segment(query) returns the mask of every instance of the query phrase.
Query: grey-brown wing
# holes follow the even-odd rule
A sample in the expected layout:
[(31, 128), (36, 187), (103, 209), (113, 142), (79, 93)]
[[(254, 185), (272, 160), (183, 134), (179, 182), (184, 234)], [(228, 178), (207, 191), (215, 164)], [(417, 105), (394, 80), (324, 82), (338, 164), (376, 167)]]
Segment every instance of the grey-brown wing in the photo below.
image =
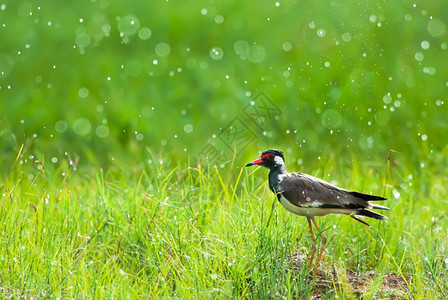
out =
[(344, 208), (348, 209), (369, 208), (373, 208), (367, 201), (353, 195), (352, 192), (335, 186), (318, 178), (302, 173), (291, 173), (284, 177), (277, 187), (277, 193), (281, 193), (293, 204), (299, 206), (327, 208)]

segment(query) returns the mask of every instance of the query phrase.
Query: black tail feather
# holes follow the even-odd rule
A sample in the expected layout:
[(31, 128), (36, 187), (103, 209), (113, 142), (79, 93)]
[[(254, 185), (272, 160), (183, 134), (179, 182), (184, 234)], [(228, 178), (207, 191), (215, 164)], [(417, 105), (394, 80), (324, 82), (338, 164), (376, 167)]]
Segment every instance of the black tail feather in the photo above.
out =
[(383, 220), (387, 219), (387, 217), (383, 215), (377, 213), (367, 209), (358, 209), (357, 211), (356, 209), (355, 215), (365, 216), (368, 217), (376, 219)]
[(371, 195), (358, 192), (354, 191), (351, 191), (350, 194), (358, 198), (368, 201), (380, 201), (387, 200), (387, 198), (379, 196)]
[(370, 204), (372, 207), (372, 209), (379, 209), (386, 210), (390, 210), (390, 208), (380, 205), (378, 205), (370, 203)]
[(353, 215), (350, 215), (350, 217), (359, 222), (369, 227), (371, 227), (371, 225), (358, 218)]

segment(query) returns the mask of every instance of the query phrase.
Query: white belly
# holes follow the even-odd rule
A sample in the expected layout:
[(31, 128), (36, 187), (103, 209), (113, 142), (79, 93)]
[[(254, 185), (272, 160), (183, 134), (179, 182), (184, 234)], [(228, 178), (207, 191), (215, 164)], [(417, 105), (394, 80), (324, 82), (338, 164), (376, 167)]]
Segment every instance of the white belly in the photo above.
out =
[(304, 207), (299, 207), (291, 203), (282, 195), (280, 197), (280, 202), (285, 209), (295, 214), (302, 216), (310, 217), (317, 216), (323, 216), (331, 213), (338, 214), (350, 214), (355, 212), (355, 210), (351, 209), (324, 208), (313, 207), (311, 202), (309, 207), (302, 206)]

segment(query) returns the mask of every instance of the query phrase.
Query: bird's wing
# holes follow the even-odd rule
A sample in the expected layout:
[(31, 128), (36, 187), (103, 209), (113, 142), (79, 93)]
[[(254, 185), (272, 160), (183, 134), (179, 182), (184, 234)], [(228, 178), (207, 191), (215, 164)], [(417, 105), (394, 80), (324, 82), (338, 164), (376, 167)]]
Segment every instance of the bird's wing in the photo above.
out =
[(280, 193), (289, 200), (288, 201), (297, 206), (304, 207), (329, 208), (357, 209), (366, 208), (372, 208), (372, 205), (365, 200), (356, 196), (352, 192), (335, 186), (318, 178), (302, 173), (290, 173), (281, 180), (276, 189), (277, 193)]

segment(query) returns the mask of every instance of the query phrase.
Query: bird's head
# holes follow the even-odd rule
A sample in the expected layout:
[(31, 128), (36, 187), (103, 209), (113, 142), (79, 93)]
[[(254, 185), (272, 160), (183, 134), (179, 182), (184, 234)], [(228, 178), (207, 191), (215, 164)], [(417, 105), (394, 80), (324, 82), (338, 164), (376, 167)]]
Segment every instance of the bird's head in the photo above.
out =
[(246, 164), (246, 167), (255, 165), (259, 165), (270, 169), (283, 168), (284, 168), (285, 164), (285, 162), (283, 152), (275, 149), (270, 149), (265, 151), (264, 151), (259, 158), (253, 161)]

